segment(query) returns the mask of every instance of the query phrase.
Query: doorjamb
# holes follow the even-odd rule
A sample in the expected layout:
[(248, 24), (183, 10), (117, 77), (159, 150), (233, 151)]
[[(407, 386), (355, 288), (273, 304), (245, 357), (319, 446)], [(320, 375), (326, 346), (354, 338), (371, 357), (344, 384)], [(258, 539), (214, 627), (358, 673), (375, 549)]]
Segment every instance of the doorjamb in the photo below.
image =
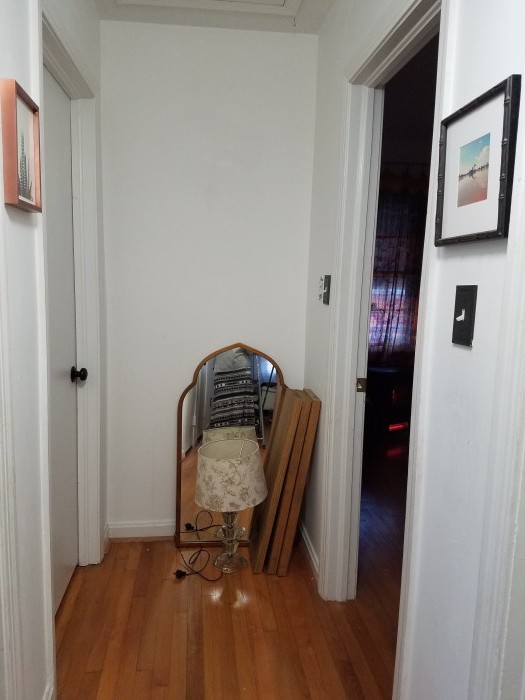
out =
[(318, 587), (323, 599), (346, 601), (351, 567), (350, 556), (353, 551), (351, 523), (353, 519), (350, 512), (354, 491), (360, 489), (360, 472), (350, 467), (354, 448), (353, 428), (360, 398), (364, 407), (364, 394), (356, 397), (355, 386), (359, 335), (360, 303), (363, 269), (373, 127), (374, 90), (364, 86), (348, 85), (345, 120), (344, 178), (340, 237), (335, 258), (338, 262), (334, 277), (338, 281), (334, 306), (335, 324), (333, 343), (333, 360), (330, 384), (333, 388), (330, 413), (337, 418), (329, 434), (323, 496), (327, 507), (321, 543)]
[(2, 556), (0, 563), (0, 653), (4, 668), (0, 677), (0, 693), (4, 692), (4, 697), (19, 700), (23, 699), (23, 685), (21, 661), (22, 642), (21, 637), (21, 612), (19, 598), (19, 583), (17, 521), (16, 517), (14, 431), (12, 412), (13, 408), (12, 403), (10, 361), (8, 299), (7, 286), (7, 267), (4, 245), (2, 237), (0, 248), (0, 552)]
[[(346, 600), (349, 592), (355, 590), (359, 531), (357, 515), (350, 512), (360, 490), (361, 464), (354, 460), (355, 442), (360, 437), (355, 433), (357, 409), (355, 386), (359, 335), (361, 297), (372, 149), (375, 89), (386, 82), (438, 31), (441, 0), (417, 0), (396, 20), (380, 42), (367, 56), (347, 68), (347, 96), (344, 120), (346, 141), (343, 158), (341, 210), (340, 214), (341, 228), (335, 258), (338, 262), (335, 279), (339, 281), (335, 296), (334, 325), (331, 341), (332, 355), (329, 383), (333, 390), (330, 400), (330, 414), (339, 418), (331, 426), (325, 458), (326, 470), (323, 496), (326, 516), (324, 520), (320, 551), (319, 592), (325, 598), (331, 600)], [(411, 532), (413, 500), (407, 506), (406, 534)]]
[(66, 48), (60, 32), (47, 15), (43, 13), (42, 26), (43, 61), (46, 67), (71, 99), (73, 216), (75, 275), (77, 363), (81, 366), (87, 366), (90, 378), (78, 392), (78, 503), (79, 525), (79, 565), (100, 563), (103, 555), (103, 536), (101, 518), (101, 385), (99, 254), (97, 175), (97, 118), (94, 94)]
[[(384, 102), (384, 89), (377, 88), (371, 92), (372, 104), (372, 122), (370, 126), (370, 167), (366, 215), (363, 231), (363, 245), (361, 287), (355, 299), (360, 299), (357, 338), (356, 367), (355, 377), (367, 377), (369, 319), (374, 260), (381, 160), (381, 149)], [(352, 436), (353, 448), (350, 458), (353, 469), (350, 517), (350, 542), (347, 599), (355, 599), (357, 592), (358, 558), (360, 523), (363, 448), (366, 393), (357, 392), (354, 385), (353, 389), (355, 405)], [(357, 534), (354, 538), (351, 533)]]

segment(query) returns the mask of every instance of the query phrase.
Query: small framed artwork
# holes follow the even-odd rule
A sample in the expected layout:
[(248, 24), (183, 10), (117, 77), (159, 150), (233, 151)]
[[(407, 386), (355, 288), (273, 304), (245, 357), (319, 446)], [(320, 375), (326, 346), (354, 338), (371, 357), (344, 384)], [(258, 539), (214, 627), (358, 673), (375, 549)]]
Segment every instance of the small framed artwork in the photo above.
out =
[(9, 79), (0, 79), (0, 99), (2, 135), (4, 184), (4, 203), (29, 211), (38, 212), (42, 210), (41, 201), (40, 151), (39, 138), (39, 108), (15, 80)]
[(435, 228), (435, 245), (439, 246), (492, 238), (504, 238), (508, 236), (520, 98), (521, 75), (511, 76), (442, 121), (439, 154), (437, 206)]

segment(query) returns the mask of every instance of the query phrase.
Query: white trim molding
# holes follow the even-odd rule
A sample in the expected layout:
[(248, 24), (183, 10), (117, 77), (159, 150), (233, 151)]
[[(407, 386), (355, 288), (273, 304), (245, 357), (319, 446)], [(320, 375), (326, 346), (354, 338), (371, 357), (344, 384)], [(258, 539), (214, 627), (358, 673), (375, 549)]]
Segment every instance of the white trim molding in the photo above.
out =
[(323, 488), (323, 502), (327, 504), (322, 525), (319, 577), (319, 592), (324, 599), (341, 601), (347, 599), (351, 529), (351, 507), (353, 489), (360, 486), (353, 482), (354, 471), (351, 467), (354, 440), (353, 427), (355, 419), (355, 386), (359, 332), (360, 304), (371, 154), (374, 90), (361, 86), (348, 86), (345, 119), (345, 142), (342, 180), (340, 230), (336, 259), (334, 313), (335, 321), (331, 342), (332, 363), (329, 384), (333, 388), (327, 402), (331, 417), (325, 461), (326, 467)]
[[(331, 330), (329, 391), (327, 407), (330, 416), (324, 461), (326, 465), (322, 499), (325, 515), (322, 527), (320, 554), (319, 593), (328, 600), (345, 600), (355, 587), (351, 579), (355, 575), (350, 557), (356, 558), (355, 529), (358, 525), (358, 515), (355, 511), (360, 485), (361, 464), (356, 464), (360, 451), (356, 449), (356, 440), (362, 439), (362, 420), (356, 418), (359, 408), (355, 394), (364, 258), (372, 157), (372, 137), (374, 126), (374, 88), (383, 84), (412, 57), (433, 34), (437, 33), (441, 3), (436, 0), (416, 0), (406, 5), (401, 15), (391, 17), (376, 46), (369, 54), (356, 59), (346, 69), (347, 91), (346, 112), (344, 117), (345, 141), (341, 178), (339, 225), (340, 229), (336, 255), (338, 265), (334, 279), (334, 322)], [(407, 503), (407, 529), (412, 526)]]
[[(521, 234), (525, 217), (525, 183), (521, 178), (514, 182), (514, 193), (506, 262), (506, 285), (502, 307), (502, 320), (499, 332), (500, 344), (497, 385), (493, 401), (493, 420), (489, 461), (491, 469), (484, 507), (483, 527), (469, 690), (468, 700), (490, 700), (501, 697), (501, 674), (504, 667), (506, 651), (514, 652), (512, 637), (507, 649), (508, 625), (512, 631), (513, 618), (508, 615), (518, 617), (523, 609), (523, 562), (516, 563), (523, 555), (516, 550), (520, 500), (523, 496), (525, 441), (523, 426), (525, 415), (525, 350), (525, 286), (523, 282), (523, 269), (525, 258), (525, 242)], [(517, 172), (522, 172), (525, 161), (525, 150), (522, 139), (516, 162)], [(523, 648), (521, 639), (517, 648), (523, 660)], [(514, 583), (514, 598), (511, 597), (514, 568), (516, 572)]]
[(108, 523), (108, 535), (109, 539), (122, 538), (132, 538), (173, 537), (175, 531), (176, 525), (175, 519), (166, 519), (155, 521), (132, 521), (112, 522)]
[(54, 688), (53, 685), (49, 684), (46, 687), (42, 700), (54, 700), (55, 696)]
[(92, 96), (92, 91), (81, 73), (78, 69), (74, 60), (71, 56), (71, 50), (66, 48), (60, 32), (44, 12), (42, 18), (42, 35), (44, 64), (64, 91), (72, 100)]
[(101, 475), (101, 404), (102, 400), (101, 317), (99, 252), (97, 162), (97, 110), (96, 101), (61, 32), (44, 12), (42, 20), (44, 64), (71, 99), (73, 218), (75, 261), (75, 286), (77, 365), (88, 368), (88, 380), (78, 391), (78, 463), (79, 563), (83, 565), (100, 563), (104, 553), (104, 535), (101, 520), (103, 490)]
[(91, 99), (79, 99), (71, 101), (73, 210), (74, 247), (75, 253), (75, 284), (77, 343), (77, 364), (88, 368), (88, 381), (77, 391), (78, 419), (78, 494), (79, 516), (79, 564), (83, 565), (99, 563), (103, 556), (103, 534), (101, 530), (101, 433), (100, 429), (101, 401), (100, 314), (96, 162), (97, 145), (95, 100)]
[(316, 579), (318, 579), (319, 573), (319, 559), (307, 531), (305, 527), (301, 523), (300, 528), (301, 535), (312, 570)]
[(393, 21), (386, 34), (374, 51), (359, 64), (348, 67), (347, 74), (351, 83), (362, 84), (372, 87), (383, 85), (391, 78), (438, 32), (441, 0), (416, 0)]
[(23, 700), (21, 617), (19, 590), (18, 543), (16, 521), (15, 460), (13, 440), (12, 401), (10, 374), (9, 329), (7, 303), (7, 274), (3, 236), (0, 245), (0, 648), (2, 671), (0, 678), (0, 695), (11, 700)]

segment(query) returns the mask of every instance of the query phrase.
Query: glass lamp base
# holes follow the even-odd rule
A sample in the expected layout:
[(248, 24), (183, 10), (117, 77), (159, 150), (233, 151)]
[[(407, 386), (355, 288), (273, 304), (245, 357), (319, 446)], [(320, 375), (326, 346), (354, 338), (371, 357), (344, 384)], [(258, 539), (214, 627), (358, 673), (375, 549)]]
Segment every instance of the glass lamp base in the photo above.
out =
[(237, 512), (233, 511), (223, 512), (223, 517), (225, 522), (217, 531), (216, 535), (218, 539), (222, 540), (225, 550), (224, 552), (216, 557), (213, 564), (225, 573), (232, 573), (246, 567), (248, 564), (247, 560), (238, 553), (239, 538), (244, 536), (246, 532), (245, 527), (236, 527)]
[(236, 552), (230, 553), (226, 551), (218, 555), (214, 560), (214, 565), (220, 569), (225, 573), (233, 573), (247, 567), (248, 563), (245, 558)]

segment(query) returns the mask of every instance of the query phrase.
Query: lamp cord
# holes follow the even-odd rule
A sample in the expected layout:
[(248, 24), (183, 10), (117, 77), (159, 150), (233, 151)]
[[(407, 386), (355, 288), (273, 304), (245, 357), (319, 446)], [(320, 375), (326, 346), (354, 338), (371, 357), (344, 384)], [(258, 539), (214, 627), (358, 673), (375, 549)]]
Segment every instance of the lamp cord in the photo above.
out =
[[(186, 568), (186, 572), (182, 569), (178, 569), (174, 572), (176, 579), (181, 579), (193, 575), (197, 575), (204, 580), (211, 582), (215, 582), (222, 578), (224, 572), (220, 571), (218, 576), (214, 577), (206, 576), (203, 572), (209, 562), (211, 556), (209, 551), (203, 548), (200, 548), (193, 553), (188, 560), (186, 560), (179, 546), (179, 551), (183, 564)], [(199, 568), (195, 566), (201, 556), (205, 556), (205, 561), (201, 564)]]
[[(213, 517), (210, 511), (206, 510), (201, 510), (197, 515), (195, 519), (195, 525), (190, 522), (185, 523), (184, 530), (179, 530), (174, 533), (179, 535), (186, 534), (187, 532), (191, 532), (195, 533), (204, 532), (216, 527), (220, 527), (220, 525), (213, 522)], [(204, 515), (208, 516), (209, 520), (209, 525), (199, 525), (199, 521)]]
[[(202, 573), (209, 562), (211, 556), (209, 550), (200, 547), (186, 560), (181, 548), (177, 548), (186, 571), (178, 568), (174, 573), (177, 580), (196, 574), (204, 580), (211, 582), (218, 581), (223, 575), (222, 570), (216, 578), (209, 577)], [(195, 527), (190, 523), (185, 523), (185, 532), (191, 531), (196, 533), (207, 531), (215, 527), (219, 528), (219, 525), (213, 523), (213, 517), (210, 511), (206, 510), (202, 510), (197, 515), (195, 519)], [(205, 515), (209, 516), (210, 524), (205, 526), (199, 526), (199, 520)], [(196, 565), (201, 557), (205, 557), (205, 561), (197, 569)], [(180, 530), (177, 534), (183, 534)]]

